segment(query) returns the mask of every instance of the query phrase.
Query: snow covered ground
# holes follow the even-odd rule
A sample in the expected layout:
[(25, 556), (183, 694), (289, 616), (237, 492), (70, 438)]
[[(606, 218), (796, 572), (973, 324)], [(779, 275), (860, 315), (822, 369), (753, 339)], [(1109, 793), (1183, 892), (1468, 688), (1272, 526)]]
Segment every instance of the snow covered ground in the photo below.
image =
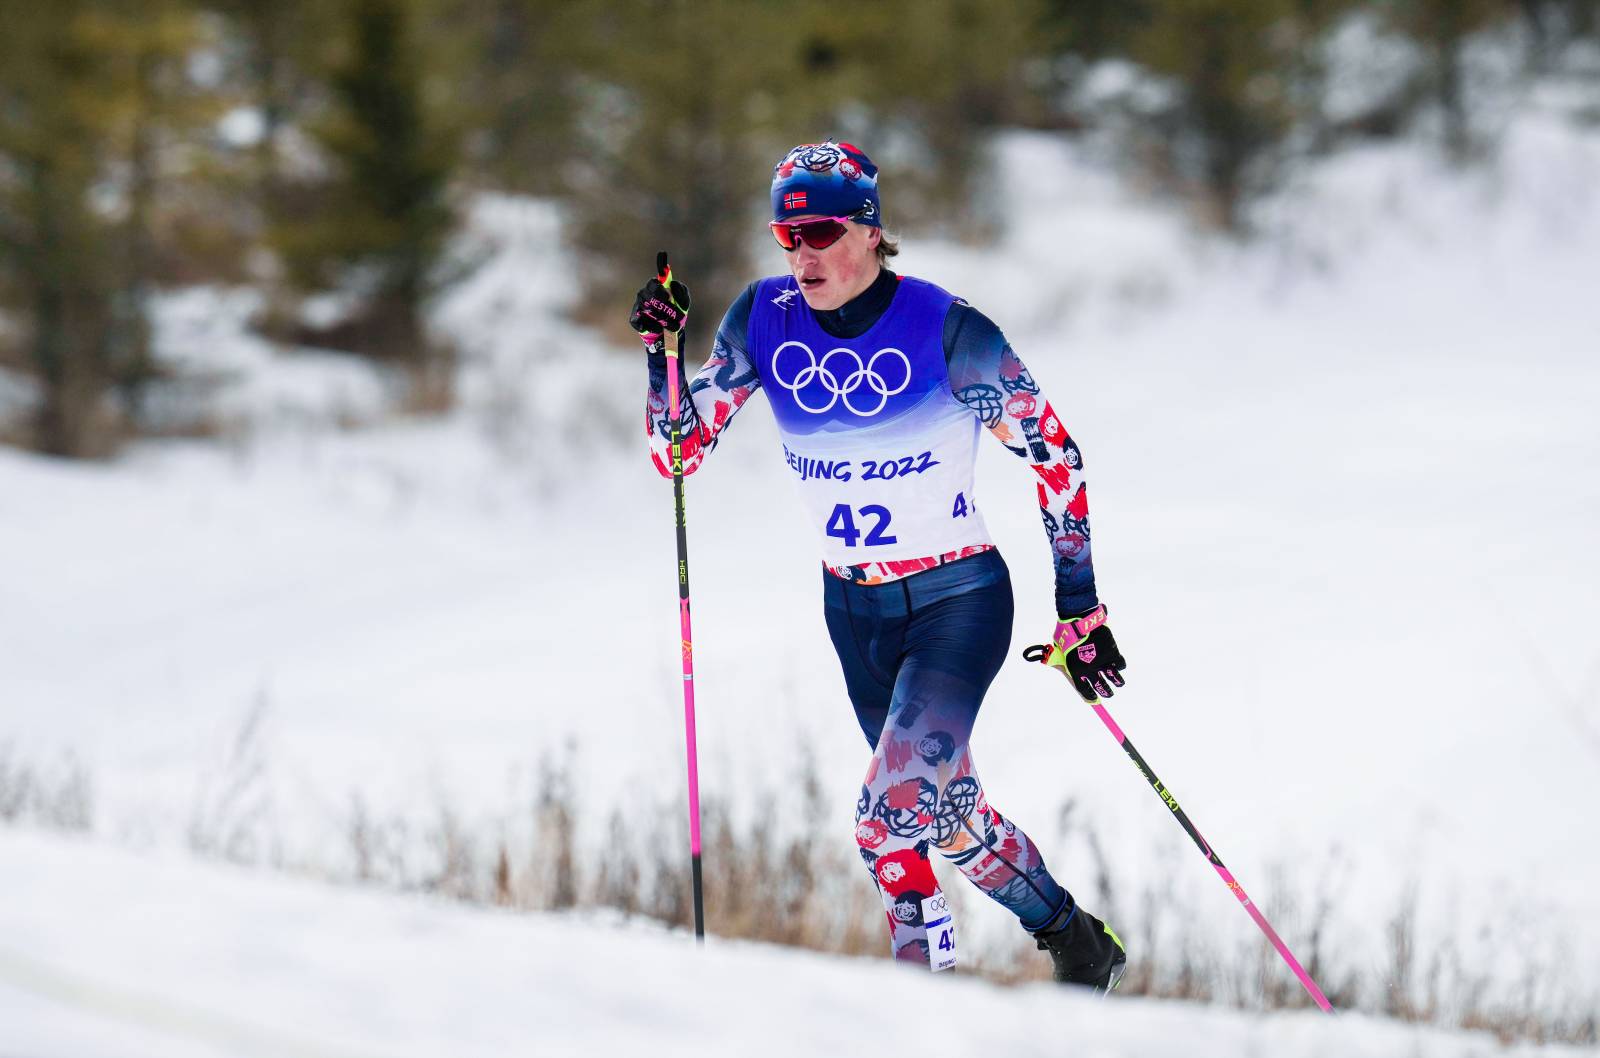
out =
[[(1343, 926), (1328, 945), (1351, 966), (1382, 967), (1386, 919), (1414, 887), (1423, 932), (1510, 981), (1533, 971), (1566, 1002), (1594, 1002), (1600, 973), (1600, 842), (1587, 804), (1600, 760), (1600, 656), (1591, 633), (1600, 519), (1600, 351), (1593, 294), (1600, 276), (1600, 139), (1535, 110), (1511, 126), (1501, 163), (1461, 176), (1413, 146), (1357, 150), (1319, 168), (1262, 214), (1267, 236), (1247, 248), (1197, 237), (1170, 211), (1139, 201), (1071, 147), (1036, 136), (1007, 137), (1000, 150), (1014, 226), (994, 249), (908, 238), (901, 268), (958, 291), (1000, 323), (1083, 447), (1089, 466), (1099, 582), (1131, 667), (1115, 710), (1132, 738), (1258, 902), (1332, 900)], [(557, 218), (541, 203), (485, 200), (475, 230), (489, 263), (441, 306), (437, 321), (464, 349), (463, 411), (439, 421), (339, 430), (382, 394), (339, 364), (319, 388), (305, 354), (272, 354), (218, 328), (173, 355), (216, 358), (240, 377), (225, 406), (261, 425), (228, 441), (143, 444), (110, 465), (76, 466), (0, 449), (0, 747), (46, 765), (70, 753), (94, 778), (97, 836), (162, 851), (181, 844), (197, 820), (240, 830), (299, 863), (342, 858), (352, 795), (379, 812), (421, 815), (444, 806), (489, 829), (527, 811), (536, 762), (573, 752), (591, 848), (612, 806), (635, 812), (679, 796), (683, 780), (670, 493), (641, 453), (642, 370), (634, 354), (560, 318), (572, 288), (556, 246)], [(703, 788), (739, 803), (764, 790), (788, 805), (802, 746), (812, 752), (844, 844), (865, 759), (818, 612), (819, 570), (760, 397), (689, 487)], [(1080, 828), (1092, 824), (1105, 854), (1125, 937), (1154, 929), (1134, 892), (1157, 889), (1216, 936), (1253, 944), (1249, 925), (1094, 720), (1046, 673), (1018, 662), (995, 682), (975, 748), (992, 801), (1038, 836), (1059, 876), (1083, 890), (1093, 869)], [(980, 469), (987, 518), (1017, 582), (1017, 650), (1051, 627), (1048, 556), (1025, 466), (986, 439)], [(131, 879), (168, 869), (177, 884), (242, 886), (290, 908), (304, 888), (6, 835), (11, 864), (102, 857)], [(527, 936), (510, 975), (545, 980), (585, 925), (428, 909), (471, 933)], [(1113, 1014), (1036, 991), (1014, 997), (966, 985), (989, 1030), (1043, 1004), (1068, 1003), (1110, 1049), (1132, 1038)], [(1307, 1021), (1151, 1011), (1156, 1026), (1200, 1017), (1262, 1053), (1299, 1053), (1265, 1041), (1308, 1034)], [(677, 971), (672, 939), (596, 935), (597, 960)], [(31, 957), (90, 980), (106, 951), (43, 932)], [(633, 1025), (598, 992), (580, 1000), (612, 1027), (685, 1046), (665, 1003)], [(42, 922), (92, 910), (83, 899), (7, 868), (0, 885), (28, 885)], [(977, 949), (1012, 928), (996, 908), (970, 904), (964, 929)], [(411, 904), (318, 893), (373, 909), (370, 942)], [(420, 968), (411, 983), (446, 1005), (481, 1001)], [(450, 1019), (417, 1034), (347, 1039), (416, 1054)], [(195, 293), (168, 313), (165, 339), (208, 319)], [(0, 1002), (43, 1025), (66, 1018), (0, 984)], [(833, 965), (762, 952), (753, 959), (822, 980)], [(752, 974), (737, 946), (718, 946), (709, 973)], [(256, 972), (289, 989), (298, 963), (267, 954)], [(362, 1006), (305, 1023), (338, 1038)], [(1071, 799), (1076, 832), (1052, 840), (1061, 804)], [(436, 961), (487, 973), (492, 961), (463, 953)], [(252, 715), (260, 728), (241, 752), (235, 736)]]
[(1008, 990), (948, 974), (935, 979), (874, 961), (833, 958), (714, 939), (700, 952), (688, 936), (599, 919), (517, 915), (271, 876), (171, 855), (139, 856), (99, 845), (14, 830), (0, 833), (0, 1054), (13, 1058), (366, 1058), (651, 1054), (689, 1058), (879, 1054), (886, 1035), (909, 1054), (989, 1053), (1144, 1058), (1206, 1054), (1284, 1058), (1557, 1058), (1585, 1053), (1566, 1047), (1501, 1047), (1485, 1034), (1448, 1033), (1353, 1015), (1331, 1018), (1314, 1011), (1256, 1017), (1188, 1004), (1082, 997), (1046, 984)]

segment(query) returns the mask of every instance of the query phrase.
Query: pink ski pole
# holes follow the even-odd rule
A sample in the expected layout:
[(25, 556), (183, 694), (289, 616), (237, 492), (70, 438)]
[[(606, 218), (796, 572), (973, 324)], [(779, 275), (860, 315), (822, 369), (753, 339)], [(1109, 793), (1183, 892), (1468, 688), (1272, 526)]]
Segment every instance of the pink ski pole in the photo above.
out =
[[(1200, 850), (1215, 869), (1227, 887), (1232, 891), (1320, 1009), (1333, 1014), (1333, 1008), (1319, 987), (1307, 972), (1191, 821), (1167, 787), (1158, 779), (1102, 703), (1096, 702), (1090, 706)], [(1028, 661), (1046, 662), (1054, 647), (1050, 645), (1036, 645), (1025, 649), (1023, 656)]]
[[(685, 727), (693, 905), (696, 939), (704, 942), (704, 922), (696, 731), (694, 701), (693, 663), (681, 433), (682, 427), (678, 379), (686, 323), (676, 333), (676, 348), (668, 348), (667, 381), (671, 429), (670, 450), (675, 502)], [(657, 255), (658, 280), (670, 293), (672, 280), (667, 251)]]

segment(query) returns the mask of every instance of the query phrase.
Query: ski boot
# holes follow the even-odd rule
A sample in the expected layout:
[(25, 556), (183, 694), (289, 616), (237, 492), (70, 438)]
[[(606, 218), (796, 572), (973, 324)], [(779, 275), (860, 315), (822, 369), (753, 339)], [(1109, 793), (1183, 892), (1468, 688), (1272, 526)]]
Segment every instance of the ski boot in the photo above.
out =
[(1126, 958), (1124, 947), (1115, 932), (1098, 919), (1074, 905), (1047, 928), (1033, 933), (1038, 949), (1048, 951), (1053, 962), (1053, 979), (1057, 982), (1089, 987), (1095, 993), (1105, 994), (1116, 988), (1125, 970)]

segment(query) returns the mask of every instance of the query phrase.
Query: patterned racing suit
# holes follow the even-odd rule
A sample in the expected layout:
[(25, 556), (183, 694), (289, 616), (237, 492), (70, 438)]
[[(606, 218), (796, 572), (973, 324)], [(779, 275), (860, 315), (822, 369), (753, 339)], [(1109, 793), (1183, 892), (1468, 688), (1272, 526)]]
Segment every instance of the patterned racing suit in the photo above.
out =
[[(723, 317), (710, 357), (691, 383), (680, 377), (684, 473), (693, 473), (755, 390), (765, 388), (784, 441), (784, 455), (822, 545), (825, 616), (854, 710), (872, 752), (856, 811), (856, 843), (883, 897), (894, 957), (939, 966), (949, 935), (933, 926), (943, 901), (928, 858), (935, 850), (1033, 932), (1064, 920), (1074, 900), (1052, 877), (1029, 837), (987, 803), (967, 744), (983, 697), (1009, 647), (1013, 610), (1009, 574), (981, 519), (972, 480), (976, 438), (982, 427), (1030, 464), (1054, 559), (1057, 610), (1065, 618), (1096, 607), (1081, 453), (998, 328), (973, 308), (932, 284), (883, 270), (869, 289), (838, 310), (817, 313), (806, 306), (791, 276), (773, 277), (751, 284)], [(670, 477), (670, 421), (666, 411), (666, 356), (651, 355), (646, 425), (657, 470)]]

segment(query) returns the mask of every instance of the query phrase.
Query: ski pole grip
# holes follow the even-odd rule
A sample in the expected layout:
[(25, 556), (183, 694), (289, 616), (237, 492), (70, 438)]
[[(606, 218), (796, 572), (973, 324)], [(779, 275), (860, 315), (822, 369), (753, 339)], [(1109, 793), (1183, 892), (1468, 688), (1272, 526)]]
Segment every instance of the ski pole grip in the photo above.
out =
[(668, 286), (671, 279), (671, 273), (668, 261), (668, 251), (659, 251), (656, 258), (657, 278), (660, 283), (664, 286)]

